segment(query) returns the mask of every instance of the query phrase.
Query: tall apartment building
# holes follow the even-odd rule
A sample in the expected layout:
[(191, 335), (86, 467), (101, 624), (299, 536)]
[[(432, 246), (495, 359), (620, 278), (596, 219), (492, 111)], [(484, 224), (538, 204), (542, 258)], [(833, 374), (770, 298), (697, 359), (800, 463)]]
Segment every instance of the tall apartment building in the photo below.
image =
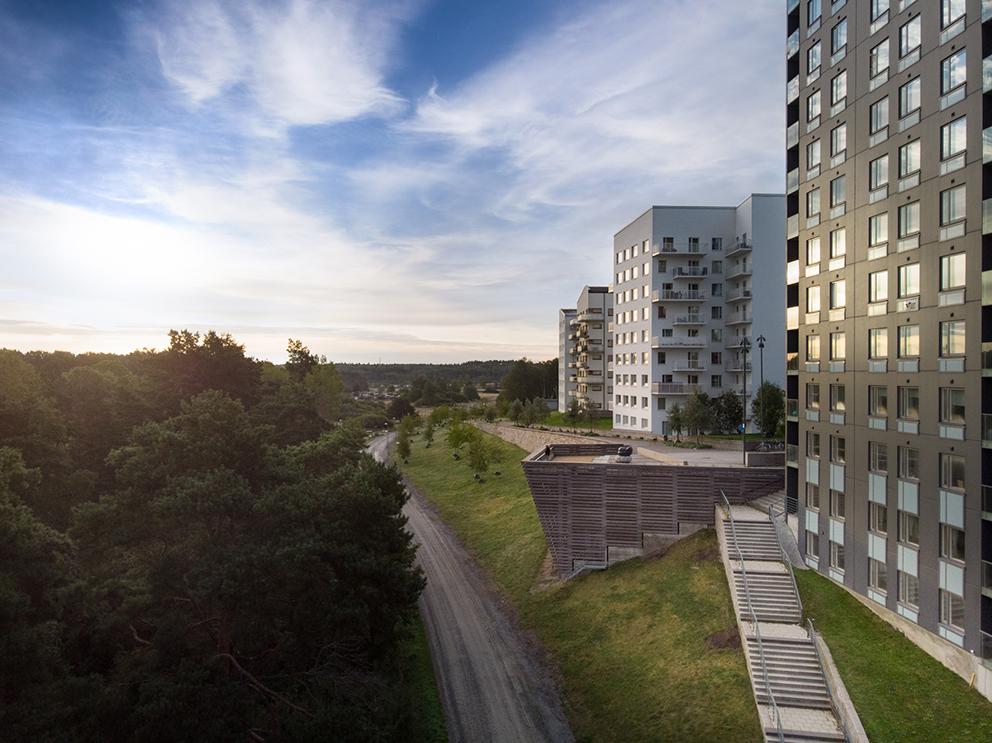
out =
[(563, 413), (567, 411), (571, 399), (575, 398), (577, 393), (577, 354), (574, 353), (577, 336), (577, 330), (572, 324), (576, 317), (576, 309), (561, 308), (559, 312), (558, 321), (558, 410)]
[(798, 511), (800, 546), (809, 565), (888, 610), (975, 655), (992, 656), (992, 491), (991, 379), (982, 352), (992, 347), (992, 314), (984, 309), (983, 272), (992, 262), (988, 195), (992, 184), (983, 155), (983, 132), (992, 120), (992, 99), (983, 87), (983, 55), (992, 37), (979, 0), (788, 0), (787, 5), (787, 492)]
[(558, 405), (561, 412), (566, 412), (572, 399), (577, 399), (582, 408), (607, 414), (610, 408), (612, 391), (612, 339), (609, 328), (613, 320), (613, 294), (607, 286), (585, 286), (579, 296), (575, 309), (560, 309), (559, 314), (559, 392)]
[[(785, 281), (783, 224), (785, 219), (785, 196), (754, 193), (737, 207), (653, 206), (615, 235), (613, 248), (615, 313), (613, 418), (615, 428), (663, 435), (669, 432), (667, 411), (697, 390), (716, 397), (729, 389), (742, 395), (746, 381), (748, 395), (754, 392), (759, 355), (756, 338), (764, 336), (764, 379), (784, 385), (784, 319), (782, 308)], [(753, 345), (745, 363), (742, 345), (744, 338)]]

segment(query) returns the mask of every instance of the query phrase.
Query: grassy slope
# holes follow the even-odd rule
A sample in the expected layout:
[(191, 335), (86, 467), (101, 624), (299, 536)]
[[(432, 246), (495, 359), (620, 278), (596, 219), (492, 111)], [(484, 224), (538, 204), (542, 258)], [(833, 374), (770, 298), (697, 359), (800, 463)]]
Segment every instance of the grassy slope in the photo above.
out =
[(805, 609), (827, 641), (838, 668), (872, 743), (904, 741), (992, 741), (992, 706), (960, 678), (924, 652), (842, 589), (813, 571), (799, 571), (796, 575)]
[(447, 743), (448, 739), (445, 724), (444, 716), (423, 624), (418, 616), (411, 629), (412, 633), (405, 646), (403, 659), (412, 711), (405, 737), (409, 740), (425, 743)]
[(524, 451), (495, 438), (503, 453), (500, 477), (490, 476), (483, 485), (475, 482), (466, 463), (454, 461), (440, 434), (429, 450), (415, 439), (410, 463), (403, 468), (412, 481), (437, 505), (444, 518), (467, 543), (498, 586), (510, 598), (526, 627), (533, 629), (556, 660), (561, 671), (568, 715), (579, 741), (708, 740), (759, 740), (760, 730), (749, 687), (743, 655), (739, 649), (708, 649), (705, 637), (734, 625), (731, 603), (712, 531), (703, 532), (677, 545), (666, 557), (648, 562), (634, 561), (539, 593), (529, 592), (545, 553), (545, 543), (519, 462)]
[(557, 411), (552, 411), (547, 421), (544, 422), (545, 425), (606, 431), (611, 431), (613, 427), (612, 417), (607, 416), (598, 418), (591, 422), (583, 422), (575, 424), (569, 423), (561, 412)]

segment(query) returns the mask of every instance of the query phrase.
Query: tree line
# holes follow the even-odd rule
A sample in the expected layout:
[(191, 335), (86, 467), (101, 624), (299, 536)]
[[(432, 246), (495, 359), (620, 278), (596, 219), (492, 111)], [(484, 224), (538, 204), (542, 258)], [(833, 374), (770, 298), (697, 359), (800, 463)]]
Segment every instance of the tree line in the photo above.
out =
[(42, 741), (326, 740), (330, 730), (341, 740), (402, 740), (409, 712), (399, 651), (423, 584), (401, 510), (407, 496), (395, 468), (378, 463), (364, 451), (363, 415), (385, 419), (382, 407), (349, 399), (336, 367), (291, 339), (285, 366), (258, 362), (229, 335), (172, 331), (165, 351), (142, 350), (126, 355), (0, 351), (0, 631), (4, 660), (0, 667), (0, 739)]

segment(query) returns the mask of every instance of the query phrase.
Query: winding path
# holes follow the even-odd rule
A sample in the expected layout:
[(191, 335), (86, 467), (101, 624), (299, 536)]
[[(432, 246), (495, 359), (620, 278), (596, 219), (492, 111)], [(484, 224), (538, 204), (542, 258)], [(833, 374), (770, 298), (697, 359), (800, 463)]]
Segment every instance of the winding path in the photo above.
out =
[[(419, 545), (418, 560), (428, 581), (419, 601), (440, 690), (449, 736), (453, 743), (570, 742), (574, 739), (562, 710), (555, 684), (502, 602), (475, 561), (429, 503), (407, 483), (410, 499), (404, 509), (409, 527)], [(391, 433), (373, 439), (368, 450), (380, 461), (387, 460)]]

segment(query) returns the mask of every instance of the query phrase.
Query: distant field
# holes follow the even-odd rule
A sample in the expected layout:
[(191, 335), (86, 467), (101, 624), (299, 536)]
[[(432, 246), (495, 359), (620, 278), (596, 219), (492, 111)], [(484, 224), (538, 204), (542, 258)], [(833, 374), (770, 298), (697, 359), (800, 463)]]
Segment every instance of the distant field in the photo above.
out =
[(681, 542), (661, 559), (631, 562), (545, 590), (531, 592), (547, 550), (520, 464), (524, 451), (493, 437), (503, 456), (500, 476), (491, 475), (480, 485), (464, 461), (455, 461), (440, 432), (429, 450), (415, 438), (412, 456), (402, 470), (435, 505), (518, 611), (522, 625), (534, 631), (553, 656), (560, 671), (567, 713), (578, 741), (759, 741), (761, 732), (740, 647), (709, 647), (707, 637), (734, 626), (733, 612), (713, 530), (707, 530)]
[(992, 741), (992, 705), (962, 680), (865, 607), (842, 588), (813, 571), (797, 571), (796, 577), (806, 612), (826, 640), (849, 693), (872, 743), (899, 743), (903, 741), (931, 741), (971, 743)]

